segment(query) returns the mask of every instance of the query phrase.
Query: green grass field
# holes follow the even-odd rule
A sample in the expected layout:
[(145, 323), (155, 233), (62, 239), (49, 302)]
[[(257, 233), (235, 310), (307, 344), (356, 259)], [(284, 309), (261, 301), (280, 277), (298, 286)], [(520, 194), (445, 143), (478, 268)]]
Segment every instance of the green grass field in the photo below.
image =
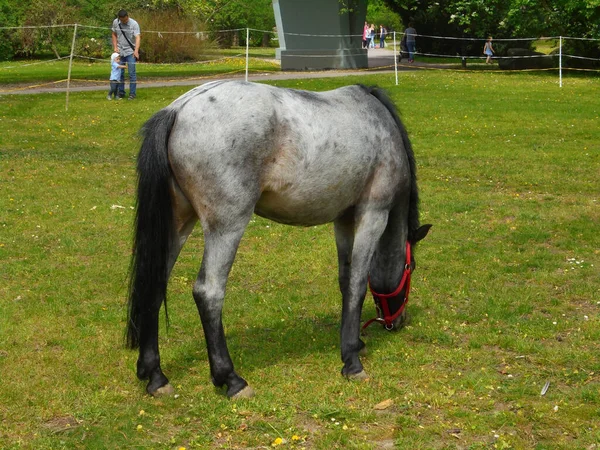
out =
[[(423, 71), (401, 73), (399, 87), (389, 74), (317, 80), (278, 81), (276, 85), (320, 91), (356, 82), (386, 87), (399, 107), (412, 139), (419, 169), (422, 222), (435, 224), (429, 236), (419, 246), (407, 327), (395, 333), (372, 327), (365, 338), (370, 354), (362, 360), (371, 379), (354, 384), (340, 377), (339, 336), (340, 299), (332, 227), (292, 228), (255, 218), (247, 230), (229, 281), (223, 321), (236, 368), (258, 392), (254, 399), (233, 402), (211, 385), (201, 326), (190, 291), (202, 254), (202, 230), (196, 229), (182, 253), (169, 285), (170, 328), (161, 330), (162, 367), (178, 392), (175, 398), (151, 399), (135, 376), (136, 353), (124, 349), (125, 303), (133, 213), (138, 129), (147, 118), (190, 88), (139, 89), (136, 102), (107, 102), (104, 92), (72, 93), (68, 114), (63, 94), (0, 97), (0, 447), (4, 449), (213, 448), (404, 449), (592, 449), (600, 446), (600, 236), (599, 188), (600, 164), (600, 79), (570, 77), (561, 90), (555, 78), (547, 75)], [(375, 310), (368, 297), (363, 318), (371, 318)]]
[[(197, 63), (177, 64), (153, 64), (142, 61), (136, 70), (141, 81), (156, 77), (167, 78), (205, 77), (223, 74), (244, 72), (246, 65), (246, 49), (241, 47), (234, 47), (229, 49), (209, 49), (205, 55), (206, 61)], [(3, 89), (3, 85), (23, 86), (28, 84), (57, 82), (68, 78), (69, 58), (60, 60), (38, 60), (8, 61), (0, 62), (0, 94)], [(110, 74), (110, 60), (96, 60), (81, 58), (74, 58), (70, 79), (74, 82), (99, 81), (107, 81)], [(279, 71), (279, 65), (275, 60), (275, 49), (270, 48), (252, 47), (249, 51), (249, 71)]]

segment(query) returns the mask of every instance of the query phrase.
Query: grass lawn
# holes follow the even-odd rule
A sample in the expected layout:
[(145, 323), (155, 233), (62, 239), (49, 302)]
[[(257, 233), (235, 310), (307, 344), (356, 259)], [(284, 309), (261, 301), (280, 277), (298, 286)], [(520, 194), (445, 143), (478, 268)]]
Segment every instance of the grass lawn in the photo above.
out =
[[(372, 326), (365, 338), (370, 354), (362, 360), (371, 379), (354, 384), (340, 377), (339, 338), (340, 299), (332, 227), (292, 228), (254, 218), (244, 237), (229, 282), (224, 314), (225, 331), (236, 368), (258, 392), (254, 399), (233, 402), (211, 385), (201, 326), (190, 291), (202, 254), (202, 232), (197, 228), (182, 252), (169, 286), (170, 329), (161, 324), (162, 367), (176, 389), (177, 397), (156, 399), (145, 395), (145, 385), (135, 378), (136, 353), (124, 349), (126, 278), (131, 246), (138, 128), (147, 118), (190, 88), (140, 89), (136, 102), (107, 102), (102, 92), (72, 93), (68, 114), (64, 110), (64, 94), (0, 96), (0, 447), (7, 449), (205, 448), (410, 449), (591, 449), (600, 446), (600, 236), (599, 188), (600, 164), (600, 82), (597, 77), (568, 78), (561, 90), (554, 75), (424, 71), (400, 73), (399, 87), (390, 75), (280, 81), (275, 85), (319, 91), (357, 82), (387, 87), (398, 106), (411, 136), (419, 169), (422, 222), (435, 224), (429, 236), (417, 248), (408, 326), (394, 334)], [(375, 308), (367, 298), (363, 319), (372, 317)]]
[[(180, 64), (154, 64), (142, 62), (136, 69), (141, 80), (156, 77), (198, 77), (245, 71), (246, 62), (246, 49), (241, 47), (234, 47), (229, 49), (209, 49), (205, 55), (206, 61), (198, 63)], [(3, 84), (17, 84), (60, 81), (68, 79), (69, 58), (61, 60), (36, 60), (10, 61), (0, 62), (0, 91)], [(88, 80), (89, 81), (108, 80), (110, 73), (110, 63), (108, 59), (104, 61), (74, 58), (71, 76), (72, 81)], [(279, 71), (279, 65), (275, 58), (275, 48), (249, 48), (249, 71)]]

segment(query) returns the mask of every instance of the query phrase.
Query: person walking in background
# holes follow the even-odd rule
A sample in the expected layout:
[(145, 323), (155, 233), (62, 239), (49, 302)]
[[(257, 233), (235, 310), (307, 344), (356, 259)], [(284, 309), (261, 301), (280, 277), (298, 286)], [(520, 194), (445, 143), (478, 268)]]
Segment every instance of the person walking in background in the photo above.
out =
[(380, 25), (380, 48), (384, 48), (385, 46), (385, 40), (387, 33), (387, 29), (382, 25)]
[(408, 55), (408, 50), (406, 38), (406, 34), (404, 34), (401, 40), (400, 45), (400, 49), (398, 57), (398, 62), (402, 62), (402, 58), (406, 58)]
[(110, 86), (110, 90), (106, 100), (112, 100), (114, 95), (115, 99), (119, 98), (118, 95), (118, 89), (120, 84), (123, 71), (127, 66), (120, 64), (120, 55), (116, 52), (111, 55), (111, 63)]
[(408, 50), (408, 63), (414, 63), (414, 55), (416, 51), (416, 37), (417, 33), (412, 22), (409, 22), (408, 26), (404, 33), (406, 37), (406, 41)]
[(369, 47), (371, 48), (375, 48), (375, 44), (374, 41), (376, 33), (374, 24), (371, 24), (370, 28), (369, 39)]
[[(119, 53), (121, 62), (127, 64), (129, 75), (129, 84), (130, 90), (128, 99), (132, 100), (136, 98), (136, 86), (137, 82), (136, 71), (136, 63), (139, 59), (139, 51), (141, 38), (141, 34), (139, 24), (133, 19), (129, 17), (127, 11), (122, 9), (118, 13), (118, 17), (113, 21), (112, 28), (112, 42), (114, 52)], [(122, 71), (119, 88), (119, 98), (125, 97), (125, 90), (124, 71)]]
[(367, 49), (368, 48), (368, 44), (369, 38), (370, 28), (368, 24), (369, 23), (365, 21), (364, 27), (363, 30), (363, 38), (362, 47), (363, 49)]
[(493, 49), (492, 44), (492, 38), (490, 35), (484, 45), (483, 53), (487, 56), (486, 60), (486, 64), (491, 64), (491, 59), (495, 52)]

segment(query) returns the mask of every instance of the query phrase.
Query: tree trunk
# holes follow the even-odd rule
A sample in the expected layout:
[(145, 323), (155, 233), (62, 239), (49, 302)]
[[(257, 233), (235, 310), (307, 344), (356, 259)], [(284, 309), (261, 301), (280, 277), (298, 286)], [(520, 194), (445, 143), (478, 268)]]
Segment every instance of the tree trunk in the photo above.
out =
[(262, 47), (269, 47), (270, 45), (271, 33), (264, 32), (262, 36)]

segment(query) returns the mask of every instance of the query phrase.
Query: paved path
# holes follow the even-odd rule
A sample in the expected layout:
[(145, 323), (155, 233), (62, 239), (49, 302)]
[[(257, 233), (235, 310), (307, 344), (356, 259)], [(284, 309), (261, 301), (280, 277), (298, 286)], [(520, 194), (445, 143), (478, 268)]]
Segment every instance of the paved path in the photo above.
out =
[[(390, 49), (381, 49), (375, 48), (368, 51), (368, 60), (369, 68), (360, 70), (299, 71), (262, 73), (256, 74), (249, 74), (248, 79), (250, 81), (310, 78), (324, 78), (346, 76), (357, 76), (375, 73), (394, 73), (394, 52)], [(235, 74), (223, 74), (209, 77), (178, 79), (161, 79), (145, 80), (141, 79), (138, 83), (138, 88), (151, 88), (169, 86), (196, 86), (217, 79), (233, 78), (237, 79), (244, 78), (245, 74), (239, 72)], [(5, 90), (0, 86), (0, 95), (9, 94), (32, 94), (58, 92), (67, 92), (66, 82), (48, 84), (37, 86), (20, 86)], [(95, 83), (86, 82), (84, 83), (71, 80), (70, 92), (98, 91), (107, 89), (107, 83), (102, 81)], [(414, 66), (400, 65), (397, 70), (413, 70), (417, 68), (418, 64)]]

